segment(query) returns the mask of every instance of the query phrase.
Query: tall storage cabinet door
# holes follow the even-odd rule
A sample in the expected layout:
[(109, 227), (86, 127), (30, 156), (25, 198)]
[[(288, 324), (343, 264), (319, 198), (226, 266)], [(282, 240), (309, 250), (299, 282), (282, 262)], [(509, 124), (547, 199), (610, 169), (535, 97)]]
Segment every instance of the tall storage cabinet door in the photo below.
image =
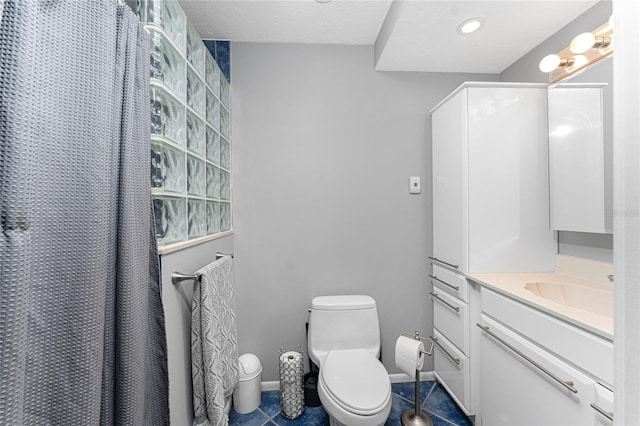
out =
[(463, 218), (464, 180), (466, 165), (467, 114), (466, 109), (467, 89), (458, 93), (437, 109), (432, 112), (432, 173), (433, 195), (433, 256), (440, 261), (450, 265), (454, 265), (461, 271), (466, 272), (466, 262), (464, 254), (464, 236), (467, 230), (463, 228), (464, 222)]
[(553, 270), (556, 245), (554, 233), (549, 227), (547, 92), (545, 88), (483, 87), (468, 88), (468, 102), (469, 106), (468, 125), (469, 245), (469, 272), (514, 272), (536, 270)]

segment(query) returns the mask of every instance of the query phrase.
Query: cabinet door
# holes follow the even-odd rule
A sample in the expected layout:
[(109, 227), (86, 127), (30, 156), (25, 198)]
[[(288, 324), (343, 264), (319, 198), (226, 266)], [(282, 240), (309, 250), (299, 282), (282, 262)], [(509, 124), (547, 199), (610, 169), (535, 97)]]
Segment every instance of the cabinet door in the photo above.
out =
[[(482, 314), (482, 324), (488, 326), (490, 331), (507, 343), (520, 351), (522, 355), (515, 353), (504, 344), (487, 333), (483, 332), (481, 348), (482, 353), (481, 372), (482, 424), (494, 426), (533, 425), (557, 426), (584, 425), (593, 424), (593, 409), (589, 406), (593, 400), (595, 382), (540, 348)], [(564, 381), (572, 382), (572, 387), (578, 392), (574, 393), (557, 382), (522, 356), (524, 355)]]
[(605, 193), (603, 127), (603, 110), (602, 89), (598, 87), (585, 87), (564, 85), (549, 90), (549, 144), (551, 219), (552, 229), (571, 231), (605, 233)]
[(554, 233), (549, 227), (547, 100), (546, 88), (515, 88), (511, 87), (489, 88), (468, 88), (468, 136), (469, 272), (514, 272), (536, 270), (553, 270), (554, 255), (557, 249)]
[(465, 89), (454, 96), (432, 113), (432, 168), (433, 200), (433, 256), (439, 260), (448, 264), (456, 266), (459, 270), (466, 272), (463, 238), (466, 234), (463, 217), (464, 183), (466, 172), (466, 137), (467, 133), (466, 102), (467, 90)]

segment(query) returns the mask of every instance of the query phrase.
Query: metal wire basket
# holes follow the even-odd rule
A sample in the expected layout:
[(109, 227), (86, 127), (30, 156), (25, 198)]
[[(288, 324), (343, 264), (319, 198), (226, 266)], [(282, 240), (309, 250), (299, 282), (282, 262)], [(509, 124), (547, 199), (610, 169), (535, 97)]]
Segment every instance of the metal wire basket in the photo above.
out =
[(283, 417), (290, 419), (294, 419), (302, 415), (305, 407), (303, 381), (304, 383), (304, 361), (302, 348), (298, 347), (295, 351), (285, 351), (281, 348), (279, 354), (280, 390), (280, 404)]

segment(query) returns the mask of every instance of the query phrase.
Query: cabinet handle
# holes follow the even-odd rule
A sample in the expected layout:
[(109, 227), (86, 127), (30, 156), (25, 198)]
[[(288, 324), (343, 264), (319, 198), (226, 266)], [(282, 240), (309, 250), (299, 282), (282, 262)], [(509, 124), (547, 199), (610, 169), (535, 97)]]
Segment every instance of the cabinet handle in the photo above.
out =
[(591, 403), (590, 406), (605, 417), (611, 421), (613, 421), (613, 412), (605, 410), (594, 403)]
[(446, 356), (457, 365), (459, 366), (460, 364), (460, 359), (455, 357), (448, 352), (439, 342), (437, 338), (430, 336), (430, 338)]
[(575, 394), (579, 391), (572, 386), (574, 385), (573, 381), (567, 381), (563, 380), (556, 375), (552, 372), (529, 357), (516, 348), (511, 345), (495, 334), (491, 332), (489, 327), (476, 323), (476, 325), (488, 334), (531, 364), (546, 374), (567, 389)]
[(458, 269), (459, 267), (459, 265), (455, 265), (444, 261), (439, 259), (436, 257), (429, 256), (428, 258), (432, 260), (448, 266), (453, 268)]
[(460, 311), (460, 307), (457, 307), (440, 298), (438, 295), (432, 292), (429, 292), (430, 295), (441, 303), (445, 305), (456, 312), (458, 312)]
[(460, 291), (460, 287), (459, 286), (455, 286), (446, 282), (431, 274), (427, 275), (434, 280), (438, 281), (438, 282), (443, 284), (451, 288), (456, 291)]

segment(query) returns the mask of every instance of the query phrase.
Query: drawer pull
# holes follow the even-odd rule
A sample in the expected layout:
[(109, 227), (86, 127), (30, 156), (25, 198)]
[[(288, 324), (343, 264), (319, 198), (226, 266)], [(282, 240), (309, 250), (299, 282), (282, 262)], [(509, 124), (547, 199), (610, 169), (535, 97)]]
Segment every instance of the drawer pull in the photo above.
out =
[(455, 286), (444, 281), (440, 279), (437, 276), (430, 274), (429, 275), (430, 278), (451, 288), (456, 291), (456, 292), (460, 290), (460, 288), (459, 286)]
[(429, 256), (428, 258), (432, 260), (440, 263), (453, 268), (458, 269), (459, 267), (459, 265), (455, 265), (444, 261), (439, 259), (436, 257)]
[(430, 338), (445, 355), (452, 361), (457, 365), (460, 365), (460, 359), (455, 357), (448, 352), (439, 342), (437, 338), (430, 336)]
[(605, 417), (611, 421), (613, 421), (613, 412), (607, 411), (600, 407), (594, 403), (591, 403), (590, 406)]
[(430, 295), (436, 300), (445, 305), (456, 312), (458, 312), (460, 311), (460, 307), (457, 307), (440, 298), (438, 295), (432, 292), (429, 292)]
[(563, 380), (556, 375), (552, 372), (529, 357), (516, 348), (511, 345), (495, 334), (491, 332), (489, 326), (483, 326), (478, 323), (476, 325), (499, 342), (511, 350), (547, 375), (567, 389), (577, 395), (578, 390), (573, 387), (574, 383), (571, 381), (567, 381)]

